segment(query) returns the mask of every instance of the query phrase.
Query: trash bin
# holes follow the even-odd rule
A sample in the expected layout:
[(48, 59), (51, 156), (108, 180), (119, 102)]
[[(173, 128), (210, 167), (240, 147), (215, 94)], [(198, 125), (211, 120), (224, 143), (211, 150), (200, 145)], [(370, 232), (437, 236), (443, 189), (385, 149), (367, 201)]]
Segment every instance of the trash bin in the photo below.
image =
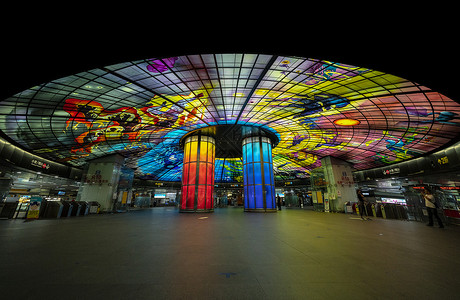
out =
[(352, 212), (357, 214), (358, 216), (359, 214), (359, 208), (357, 203), (353, 203), (352, 206)]
[(92, 201), (90, 202), (89, 203), (90, 207), (89, 209), (89, 213), (91, 214), (95, 214), (99, 213), (100, 209), (100, 204), (96, 201)]
[(350, 214), (353, 213), (353, 208), (350, 202), (345, 202), (344, 207), (344, 211), (346, 214)]

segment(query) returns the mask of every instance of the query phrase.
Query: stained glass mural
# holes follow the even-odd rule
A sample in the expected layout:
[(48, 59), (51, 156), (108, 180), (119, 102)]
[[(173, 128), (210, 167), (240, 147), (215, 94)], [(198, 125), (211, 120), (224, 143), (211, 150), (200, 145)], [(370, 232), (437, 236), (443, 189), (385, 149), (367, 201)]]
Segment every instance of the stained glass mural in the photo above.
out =
[[(318, 59), (260, 54), (199, 54), (160, 58), (152, 58), (121, 63), (71, 75), (27, 89), (0, 102), (0, 130), (9, 138), (35, 154), (76, 167), (83, 167), (88, 160), (118, 152), (127, 158), (127, 166), (134, 169), (136, 177), (168, 181), (181, 181), (183, 152), (180, 146), (180, 138), (194, 130), (214, 125), (235, 124), (261, 126), (275, 133), (279, 138), (279, 143), (272, 149), (275, 179), (308, 177), (312, 169), (320, 165), (320, 159), (328, 155), (348, 161), (358, 170), (387, 165), (417, 157), (442, 147), (454, 139), (458, 139), (460, 131), (460, 105), (455, 101), (429, 88), (399, 77), (374, 70)], [(242, 182), (242, 160), (216, 157), (215, 164), (216, 182)], [(337, 120), (355, 120), (355, 125), (343, 125)]]

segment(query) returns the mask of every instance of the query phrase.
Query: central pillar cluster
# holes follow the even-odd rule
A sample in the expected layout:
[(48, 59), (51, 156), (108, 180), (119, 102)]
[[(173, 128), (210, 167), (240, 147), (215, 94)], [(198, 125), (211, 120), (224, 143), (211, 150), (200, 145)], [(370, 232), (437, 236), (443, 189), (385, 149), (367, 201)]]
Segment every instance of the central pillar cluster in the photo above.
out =
[(215, 162), (216, 153), (228, 157), (242, 157), (243, 162), (244, 204), (245, 212), (276, 212), (275, 191), (275, 185), (273, 169), (272, 148), (277, 137), (273, 134), (259, 127), (229, 125), (205, 128), (191, 133), (181, 139), (184, 150), (180, 212), (212, 212), (214, 207), (213, 197)]

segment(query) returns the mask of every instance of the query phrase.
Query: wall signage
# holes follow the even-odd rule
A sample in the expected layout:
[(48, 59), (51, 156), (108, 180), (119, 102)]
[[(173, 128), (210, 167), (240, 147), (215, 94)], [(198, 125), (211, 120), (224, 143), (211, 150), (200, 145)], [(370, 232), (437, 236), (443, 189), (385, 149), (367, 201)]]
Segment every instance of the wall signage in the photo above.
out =
[(415, 187), (411, 187), (414, 189), (426, 189), (422, 186), (413, 186)]
[(400, 172), (400, 168), (398, 167), (393, 168), (384, 170), (383, 171), (383, 175), (399, 174)]
[(83, 176), (82, 180), (84, 183), (93, 184), (99, 184), (108, 183), (108, 181), (107, 179), (103, 179), (101, 174), (100, 171), (101, 170), (96, 170), (95, 174), (87, 174)]
[(441, 165), (448, 164), (449, 162), (448, 157), (446, 156), (442, 156), (444, 157), (439, 158), (437, 161), (439, 165)]
[(31, 162), (31, 165), (39, 168), (48, 170), (49, 169), (51, 165), (35, 159), (34, 158)]
[(460, 190), (460, 187), (458, 186), (441, 186), (440, 189), (445, 190)]

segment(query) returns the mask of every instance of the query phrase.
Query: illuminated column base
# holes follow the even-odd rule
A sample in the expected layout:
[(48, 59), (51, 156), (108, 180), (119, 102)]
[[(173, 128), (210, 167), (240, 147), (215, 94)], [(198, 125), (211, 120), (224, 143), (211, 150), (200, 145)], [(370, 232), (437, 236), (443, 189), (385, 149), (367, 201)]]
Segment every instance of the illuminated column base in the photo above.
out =
[(180, 212), (213, 212), (214, 204), (213, 198), (214, 182), (215, 142), (214, 138), (207, 136), (198, 135), (185, 138), (184, 149), (184, 157), (181, 194)]
[(276, 212), (275, 191), (272, 154), (272, 145), (269, 138), (256, 136), (244, 138), (242, 143), (243, 147), (243, 151), (244, 197), (244, 207), (246, 212)]

